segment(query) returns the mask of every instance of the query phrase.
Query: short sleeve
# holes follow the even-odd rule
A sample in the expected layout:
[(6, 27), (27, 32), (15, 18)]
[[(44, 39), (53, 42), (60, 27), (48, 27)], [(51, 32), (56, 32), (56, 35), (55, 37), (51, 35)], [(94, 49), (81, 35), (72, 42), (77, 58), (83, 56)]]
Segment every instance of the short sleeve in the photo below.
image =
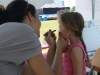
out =
[(5, 37), (0, 40), (1, 41), (0, 46), (0, 61), (5, 62), (11, 62), (17, 64), (17, 65), (20, 64), (25, 61), (41, 53), (41, 45), (40, 43), (37, 35), (32, 28), (27, 25), (21, 25), (21, 27), (18, 23), (18, 26), (13, 26), (10, 28), (4, 28), (8, 30), (4, 32), (7, 33), (1, 37)]

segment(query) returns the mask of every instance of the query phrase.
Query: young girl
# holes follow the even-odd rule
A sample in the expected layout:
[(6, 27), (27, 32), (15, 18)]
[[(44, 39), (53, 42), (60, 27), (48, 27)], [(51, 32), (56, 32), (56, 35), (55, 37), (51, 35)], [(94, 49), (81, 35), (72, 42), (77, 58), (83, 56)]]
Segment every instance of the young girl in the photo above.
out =
[[(62, 60), (63, 64), (63, 74), (61, 75), (86, 75), (86, 69), (85, 69), (86, 67), (85, 62), (87, 58), (86, 48), (84, 42), (82, 38), (82, 31), (84, 27), (84, 20), (81, 14), (77, 12), (70, 12), (62, 11), (62, 10), (57, 13), (58, 15), (59, 31), (61, 36), (63, 40), (61, 41), (65, 40), (69, 40), (69, 44), (70, 43), (68, 47), (64, 52), (62, 57), (64, 58)], [(62, 44), (64, 44), (63, 42)]]

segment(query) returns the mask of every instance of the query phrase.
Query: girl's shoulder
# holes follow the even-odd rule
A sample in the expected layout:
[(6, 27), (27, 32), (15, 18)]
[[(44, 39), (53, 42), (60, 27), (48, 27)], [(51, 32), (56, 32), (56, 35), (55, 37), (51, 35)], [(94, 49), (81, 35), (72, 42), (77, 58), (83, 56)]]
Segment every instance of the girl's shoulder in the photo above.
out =
[[(86, 52), (84, 47), (82, 43), (83, 42), (78, 42), (71, 44), (68, 49), (68, 53), (70, 53), (71, 49), (72, 51), (73, 49), (76, 54), (76, 50), (78, 54), (80, 50), (81, 49), (84, 56), (84, 59), (86, 59)], [(81, 53), (81, 52), (80, 51), (80, 53)]]
[(69, 53), (72, 49), (73, 48), (77, 46), (80, 47), (84, 52), (84, 48), (82, 43), (80, 42), (76, 42), (72, 44), (68, 47), (68, 51)]

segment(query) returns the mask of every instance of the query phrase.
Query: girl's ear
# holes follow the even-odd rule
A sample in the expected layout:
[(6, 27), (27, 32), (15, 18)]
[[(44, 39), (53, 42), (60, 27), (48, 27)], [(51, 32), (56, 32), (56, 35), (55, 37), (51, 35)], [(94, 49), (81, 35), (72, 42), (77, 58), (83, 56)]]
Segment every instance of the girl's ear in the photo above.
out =
[(30, 12), (28, 12), (28, 17), (31, 23), (32, 19), (32, 16)]
[(71, 30), (69, 29), (67, 30), (68, 36), (71, 34)]

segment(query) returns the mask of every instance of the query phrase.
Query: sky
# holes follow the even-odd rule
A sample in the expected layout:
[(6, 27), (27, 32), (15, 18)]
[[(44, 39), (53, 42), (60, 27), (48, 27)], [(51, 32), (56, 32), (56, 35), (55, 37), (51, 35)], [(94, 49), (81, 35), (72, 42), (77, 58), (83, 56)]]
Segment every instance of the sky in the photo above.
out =
[(68, 7), (71, 6), (69, 7), (75, 6), (75, 0), (62, 0), (64, 1), (64, 5)]

